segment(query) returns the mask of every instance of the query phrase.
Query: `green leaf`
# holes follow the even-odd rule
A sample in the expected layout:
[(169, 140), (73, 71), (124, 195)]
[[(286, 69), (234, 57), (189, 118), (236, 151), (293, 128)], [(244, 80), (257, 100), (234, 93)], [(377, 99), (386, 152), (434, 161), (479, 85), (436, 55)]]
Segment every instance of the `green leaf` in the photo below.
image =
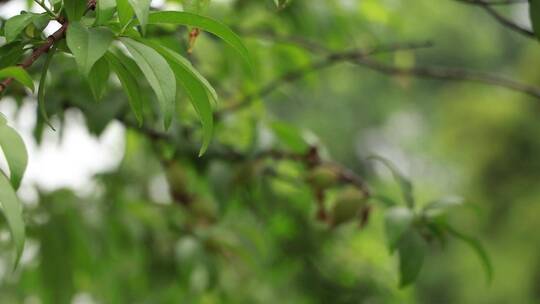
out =
[(424, 260), (426, 248), (424, 241), (416, 232), (410, 230), (404, 234), (398, 244), (399, 261), (400, 279), (400, 287), (404, 287), (414, 282), (420, 273)]
[(85, 0), (64, 0), (64, 10), (66, 13), (69, 22), (72, 22), (79, 21), (82, 17), (87, 8), (87, 1)]
[(70, 50), (73, 54), (78, 65), (82, 73), (86, 76), (89, 74), (94, 64), (106, 53), (114, 38), (114, 36), (112, 32), (106, 28), (101, 27), (95, 28), (87, 28), (77, 21), (73, 23), (71, 23), (67, 31), (67, 44)]
[(459, 231), (448, 225), (445, 226), (449, 234), (460, 240), (464, 242), (476, 253), (480, 260), (484, 269), (486, 275), (486, 279), (489, 284), (492, 281), (493, 273), (493, 267), (489, 256), (485, 250), (482, 245), (478, 240)]
[(121, 25), (124, 26), (129, 23), (132, 19), (134, 13), (132, 8), (128, 1), (129, 0), (116, 0), (117, 9), (119, 20)]
[(134, 77), (134, 74), (127, 69), (125, 65), (125, 61), (121, 61), (117, 56), (110, 52), (105, 55), (106, 60), (109, 62), (111, 69), (115, 72), (123, 87), (128, 97), (129, 102), (132, 110), (139, 124), (142, 124), (143, 118), (143, 111), (142, 94), (139, 86), (137, 81)]
[(108, 63), (106, 59), (102, 56), (95, 64), (89, 74), (88, 81), (93, 95), (96, 101), (100, 101), (103, 97), (106, 91), (110, 73), (110, 68)]
[(14, 66), (12, 67), (8, 67), (0, 70), (0, 79), (11, 78), (13, 78), (25, 86), (31, 89), (32, 93), (35, 90), (34, 83), (32, 79), (28, 73), (22, 67)]
[(277, 8), (282, 9), (288, 5), (290, 1), (291, 0), (274, 0), (274, 2)]
[(13, 17), (7, 20), (5, 24), (4, 31), (5, 38), (8, 43), (16, 39), (19, 34), (30, 24), (32, 23), (33, 18), (40, 14), (29, 13), (25, 13)]
[(378, 161), (385, 165), (391, 172), (394, 178), (399, 185), (404, 199), (406, 203), (409, 208), (413, 208), (415, 204), (414, 199), (413, 192), (413, 188), (412, 184), (409, 179), (404, 176), (397, 168), (394, 164), (387, 159), (380, 156), (375, 155), (368, 158), (369, 159)]
[(300, 130), (294, 126), (281, 122), (273, 122), (270, 126), (279, 140), (288, 148), (297, 153), (302, 153), (306, 152), (309, 148), (309, 144), (305, 140)]
[(143, 35), (146, 31), (146, 26), (148, 22), (148, 19), (151, 0), (128, 0), (136, 15), (138, 19), (142, 29)]
[(386, 207), (393, 207), (398, 205), (398, 203), (396, 202), (391, 198), (384, 195), (378, 194), (373, 194), (371, 197), (371, 199), (377, 201), (381, 203)]
[(96, 19), (95, 24), (98, 25), (102, 25), (111, 20), (114, 15), (116, 8), (116, 0), (97, 0), (96, 11)]
[(50, 122), (46, 109), (45, 102), (45, 92), (46, 80), (50, 64), (55, 54), (56, 50), (56, 45), (53, 45), (49, 51), (45, 62), (43, 67), (39, 84), (38, 93), (38, 106), (42, 117), (46, 124), (53, 130), (55, 129)]
[(529, 2), (530, 6), (529, 11), (530, 9), (530, 16), (533, 28), (533, 30), (537, 38), (540, 39), (540, 0), (530, 0)]
[(200, 117), (203, 129), (203, 144), (199, 154), (202, 155), (207, 149), (211, 141), (213, 133), (213, 114), (211, 102), (208, 95), (216, 92), (212, 89), (208, 89), (209, 83), (200, 79), (204, 79), (193, 67), (186, 59), (179, 54), (169, 49), (154, 43), (150, 44), (153, 47), (168, 61), (176, 76), (178, 81), (186, 91), (191, 101), (193, 106)]
[(0, 69), (10, 66), (16, 65), (20, 60), (20, 59), (24, 53), (24, 44), (19, 42), (9, 43), (4, 45), (0, 47)]
[(434, 201), (426, 205), (423, 209), (424, 214), (429, 217), (436, 217), (441, 215), (445, 213), (450, 209), (457, 207), (462, 206), (464, 202), (463, 198), (459, 197), (445, 197)]
[(145, 76), (157, 97), (164, 115), (164, 125), (166, 129), (170, 126), (175, 109), (176, 87), (176, 80), (175, 75), (168, 63), (156, 50), (146, 45), (129, 38), (121, 38), (121, 40), (126, 47)]
[(0, 171), (0, 202), (1, 210), (6, 219), (11, 232), (12, 239), (15, 246), (16, 252), (14, 266), (15, 268), (18, 264), (24, 248), (25, 236), (25, 227), (22, 212), (22, 206), (8, 180), (4, 174)]
[(0, 147), (3, 152), (9, 168), (10, 174), (10, 179), (13, 187), (16, 191), (19, 187), (28, 163), (28, 154), (26, 148), (22, 139), (17, 132), (6, 124), (4, 123), (0, 125)]
[(158, 12), (153, 12), (149, 14), (148, 24), (166, 24), (185, 25), (195, 27), (211, 33), (219, 37), (235, 49), (240, 55), (249, 68), (251, 68), (251, 60), (247, 49), (238, 35), (237, 35), (228, 27), (224, 24), (220, 22), (210, 18), (186, 12), (168, 11), (162, 11)]
[(391, 253), (395, 250), (397, 245), (405, 232), (409, 230), (414, 219), (414, 214), (410, 209), (403, 207), (395, 207), (389, 209), (386, 211), (385, 218), (385, 229), (388, 241), (388, 243)]

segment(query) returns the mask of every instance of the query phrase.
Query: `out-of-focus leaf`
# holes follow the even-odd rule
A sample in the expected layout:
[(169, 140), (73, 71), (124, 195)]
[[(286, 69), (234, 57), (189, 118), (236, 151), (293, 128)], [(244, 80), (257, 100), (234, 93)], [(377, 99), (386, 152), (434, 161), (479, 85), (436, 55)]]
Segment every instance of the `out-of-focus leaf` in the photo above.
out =
[(371, 197), (372, 200), (378, 201), (384, 204), (384, 206), (389, 207), (393, 207), (399, 204), (391, 198), (384, 195), (378, 194), (373, 194)]
[(103, 97), (106, 91), (110, 73), (110, 68), (108, 63), (106, 59), (102, 56), (95, 64), (91, 70), (89, 74), (88, 80), (91, 90), (96, 101), (100, 101)]
[(388, 244), (391, 252), (393, 252), (401, 239), (405, 232), (409, 230), (414, 219), (414, 213), (409, 209), (405, 207), (395, 207), (387, 210), (385, 214), (385, 229), (388, 241)]
[(207, 149), (211, 141), (213, 132), (213, 115), (212, 106), (206, 86), (194, 72), (193, 68), (189, 62), (179, 54), (171, 50), (156, 44), (151, 44), (170, 64), (179, 82), (184, 88), (189, 96), (193, 106), (200, 117), (203, 129), (203, 143), (199, 154), (202, 155)]
[(391, 172), (394, 178), (399, 185), (404, 199), (407, 205), (411, 208), (413, 208), (415, 204), (414, 200), (413, 191), (413, 186), (409, 179), (404, 176), (395, 166), (392, 162), (387, 159), (377, 155), (375, 155), (368, 158), (369, 159), (376, 160), (380, 162), (386, 166)]
[(51, 129), (55, 130), (50, 121), (47, 112), (45, 104), (45, 92), (46, 80), (50, 64), (55, 54), (56, 50), (56, 46), (55, 45), (49, 50), (47, 55), (46, 60), (42, 69), (38, 90), (38, 106), (42, 117), (44, 121)]
[(23, 48), (24, 44), (18, 42), (9, 43), (4, 45), (0, 47), (0, 69), (17, 64), (24, 53)]
[(112, 53), (108, 52), (105, 56), (106, 60), (109, 62), (110, 66), (117, 76), (121, 83), (123, 88), (127, 94), (130, 106), (139, 124), (142, 124), (143, 118), (143, 114), (142, 93), (140, 92), (140, 88), (133, 74), (127, 69), (122, 61)]
[(484, 269), (486, 275), (486, 279), (489, 284), (492, 281), (493, 273), (493, 267), (489, 256), (486, 251), (482, 245), (478, 240), (459, 231), (449, 225), (446, 225), (446, 231), (451, 235), (460, 240), (464, 242), (476, 253), (480, 260)]
[(533, 30), (537, 38), (540, 39), (540, 0), (529, 0), (529, 4), (530, 16), (533, 28)]
[(309, 148), (309, 144), (306, 142), (299, 129), (291, 125), (281, 122), (273, 122), (270, 126), (274, 133), (281, 142), (288, 148), (297, 153), (305, 153)]
[(135, 61), (144, 74), (150, 85), (154, 91), (160, 103), (164, 118), (164, 123), (166, 130), (170, 126), (175, 109), (176, 87), (176, 80), (175, 75), (168, 63), (157, 51), (150, 47), (134, 40), (129, 38), (121, 38), (121, 40), (135, 60)]
[(25, 86), (29, 88), (33, 91), (35, 90), (34, 83), (32, 79), (28, 73), (21, 67), (15, 66), (11, 67), (8, 67), (0, 70), (0, 79), (11, 78), (13, 78)]
[(73, 54), (78, 65), (82, 73), (86, 76), (89, 74), (94, 64), (105, 54), (113, 40), (114, 36), (112, 32), (106, 28), (87, 28), (80, 23), (76, 22), (72, 22), (67, 31), (67, 45)]
[(274, 0), (274, 2), (277, 8), (281, 9), (285, 7), (289, 4), (290, 0)]
[(463, 198), (459, 197), (445, 197), (434, 201), (428, 204), (423, 208), (423, 212), (430, 217), (435, 217), (441, 215), (445, 213), (450, 209), (457, 207), (462, 206), (464, 202)]
[(426, 247), (424, 242), (420, 236), (414, 230), (410, 230), (404, 234), (399, 242), (397, 248), (399, 255), (400, 283), (400, 287), (404, 287), (414, 282), (419, 274), (423, 265)]
[[(16, 252), (14, 266), (15, 268), (18, 264), (24, 248), (25, 238), (25, 227), (22, 212), (22, 205), (18, 199), (15, 192), (5, 175), (0, 170), (0, 202), (1, 210), (6, 219), (11, 232), (12, 240), (15, 246)], [(2, 137), (1, 133), (0, 137)]]
[(148, 22), (148, 18), (151, 0), (128, 0), (135, 13), (140, 24), (142, 29), (142, 32), (145, 33), (146, 31), (146, 26)]
[(64, 0), (64, 10), (66, 13), (69, 22), (73, 22), (78, 21), (81, 19), (85, 12), (87, 7), (87, 1), (85, 0)]
[(171, 24), (192, 26), (214, 34), (222, 39), (236, 50), (247, 65), (247, 66), (251, 68), (251, 61), (249, 53), (239, 36), (228, 27), (220, 22), (210, 18), (186, 12), (168, 11), (162, 11), (160, 12), (153, 12), (149, 14), (148, 23), (151, 24)]

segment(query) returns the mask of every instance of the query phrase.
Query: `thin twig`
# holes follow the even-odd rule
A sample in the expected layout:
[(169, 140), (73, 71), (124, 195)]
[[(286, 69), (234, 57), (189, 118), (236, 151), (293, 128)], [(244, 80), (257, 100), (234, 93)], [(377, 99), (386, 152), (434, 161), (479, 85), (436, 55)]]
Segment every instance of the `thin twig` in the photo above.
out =
[[(244, 108), (250, 105), (257, 98), (262, 98), (270, 94), (283, 85), (303, 78), (306, 74), (327, 68), (341, 62), (354, 60), (358, 58), (371, 56), (390, 52), (394, 52), (402, 50), (411, 50), (430, 47), (434, 44), (430, 42), (424, 42), (420, 43), (399, 43), (372, 48), (364, 50), (354, 50), (329, 54), (324, 59), (307, 66), (292, 70), (278, 77), (253, 93), (246, 95), (239, 100), (226, 106), (215, 114), (215, 118), (219, 119), (224, 115)], [(311, 49), (314, 51), (322, 51), (321, 47)], [(301, 45), (305, 47), (306, 43)], [(312, 46), (316, 44), (311, 43)]]
[(455, 1), (466, 4), (479, 6), (483, 9), (496, 20), (505, 27), (522, 35), (528, 38), (532, 39), (536, 39), (534, 32), (528, 29), (524, 28), (502, 15), (496, 10), (491, 6), (496, 5), (521, 3), (523, 2), (509, 1), (497, 1), (475, 0), (453, 0)]
[[(387, 64), (370, 59), (371, 56), (383, 53), (394, 52), (401, 50), (410, 50), (430, 46), (430, 43), (418, 44), (411, 43), (407, 44), (397, 44), (375, 48), (368, 50), (357, 50), (342, 52), (331, 53), (321, 60), (311, 65), (303, 67), (293, 70), (278, 77), (254, 92), (246, 95), (239, 100), (228, 105), (216, 113), (216, 118), (220, 119), (223, 115), (240, 110), (248, 106), (258, 98), (263, 98), (272, 93), (283, 85), (303, 78), (306, 74), (324, 69), (339, 63), (348, 62), (359, 65), (389, 75), (403, 75), (412, 76), (420, 78), (426, 78), (455, 81), (474, 82), (501, 87), (526, 94), (535, 98), (540, 99), (540, 87), (522, 83), (508, 78), (487, 73), (458, 68), (428, 67), (403, 68)], [(317, 48), (313, 51), (321, 49)]]
[[(31, 55), (18, 65), (25, 69), (29, 68), (36, 60), (44, 54), (48, 52), (55, 42), (64, 38), (66, 32), (68, 27), (68, 22), (64, 22), (58, 30), (48, 37), (46, 41), (39, 47), (34, 50)], [(8, 78), (0, 83), (0, 94), (14, 81), (14, 78)]]
[(511, 79), (486, 73), (456, 68), (424, 67), (402, 68), (366, 58), (358, 58), (352, 62), (363, 66), (375, 71), (390, 75), (395, 75), (412, 76), (422, 78), (439, 79), (443, 80), (476, 82), (506, 88), (515, 91), (523, 93), (535, 98), (540, 99), (540, 87), (530, 85), (515, 81)]

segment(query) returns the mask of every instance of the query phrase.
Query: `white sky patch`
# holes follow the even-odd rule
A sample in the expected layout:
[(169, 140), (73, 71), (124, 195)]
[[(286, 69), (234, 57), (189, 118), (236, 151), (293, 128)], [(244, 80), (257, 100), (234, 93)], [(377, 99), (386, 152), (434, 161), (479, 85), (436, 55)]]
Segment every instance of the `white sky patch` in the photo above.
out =
[(53, 190), (66, 187), (82, 193), (88, 193), (94, 190), (92, 178), (95, 174), (109, 171), (115, 169), (119, 164), (123, 156), (125, 144), (124, 139), (125, 129), (118, 123), (111, 123), (99, 139), (87, 132), (81, 113), (71, 111), (66, 114), (66, 123), (62, 140), (58, 133), (46, 128), (41, 146), (37, 146), (32, 134), (36, 118), (36, 103), (32, 101), (26, 102), (17, 115), (15, 103), (7, 97), (0, 102), (0, 112), (6, 115), (9, 124), (17, 130), (23, 138), (29, 153), (29, 163), (20, 192), (22, 197), (32, 201), (35, 197), (34, 185), (45, 190)]

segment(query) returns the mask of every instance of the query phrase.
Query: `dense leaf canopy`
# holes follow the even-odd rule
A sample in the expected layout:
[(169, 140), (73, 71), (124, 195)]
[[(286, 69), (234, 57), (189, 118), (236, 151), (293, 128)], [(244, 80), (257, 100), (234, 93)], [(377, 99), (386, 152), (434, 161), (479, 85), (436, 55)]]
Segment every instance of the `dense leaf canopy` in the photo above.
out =
[[(148, 0), (27, 0), (25, 11), (13, 11), (0, 20), (0, 110), (34, 108), (32, 117), (0, 114), (0, 150), (4, 163), (0, 170), (0, 303), (532, 303), (540, 297), (540, 247), (536, 182), (540, 177), (538, 103), (540, 99), (539, 71), (540, 0), (359, 0), (172, 0), (155, 3)], [(33, 155), (26, 150), (29, 143), (41, 145), (62, 139), (72, 118), (98, 139), (112, 125), (121, 124), (123, 133), (116, 147), (123, 149), (122, 160), (112, 169), (95, 175), (85, 191), (67, 188), (44, 189), (25, 180), (24, 175)], [(21, 136), (21, 125), (31, 125), (33, 137)], [(14, 3), (19, 0), (0, 0), (0, 11)]]

